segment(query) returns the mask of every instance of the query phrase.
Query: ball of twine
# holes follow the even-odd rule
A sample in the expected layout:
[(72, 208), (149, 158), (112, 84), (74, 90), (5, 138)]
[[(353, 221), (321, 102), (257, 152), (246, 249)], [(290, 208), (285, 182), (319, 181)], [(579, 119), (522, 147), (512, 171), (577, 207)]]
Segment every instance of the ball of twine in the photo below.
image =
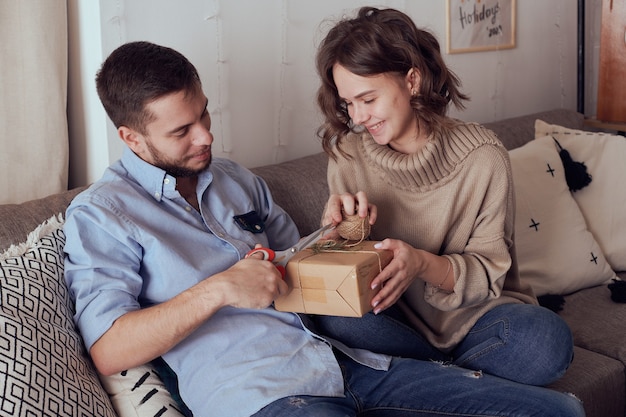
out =
[(336, 226), (336, 230), (343, 239), (350, 240), (363, 241), (369, 236), (371, 228), (369, 222), (369, 215), (364, 218), (359, 217), (358, 214), (350, 215), (346, 215), (344, 214), (342, 222)]

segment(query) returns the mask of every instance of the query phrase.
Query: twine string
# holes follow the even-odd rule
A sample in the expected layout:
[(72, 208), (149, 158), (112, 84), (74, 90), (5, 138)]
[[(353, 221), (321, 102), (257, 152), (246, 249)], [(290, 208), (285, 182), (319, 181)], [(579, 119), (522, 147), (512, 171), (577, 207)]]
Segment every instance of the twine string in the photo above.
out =
[(344, 213), (342, 222), (337, 225), (336, 230), (342, 238), (348, 241), (355, 241), (357, 242), (345, 246), (355, 246), (361, 243), (370, 235), (371, 229), (369, 222), (369, 215), (363, 218), (361, 218), (358, 214), (350, 215), (346, 215)]

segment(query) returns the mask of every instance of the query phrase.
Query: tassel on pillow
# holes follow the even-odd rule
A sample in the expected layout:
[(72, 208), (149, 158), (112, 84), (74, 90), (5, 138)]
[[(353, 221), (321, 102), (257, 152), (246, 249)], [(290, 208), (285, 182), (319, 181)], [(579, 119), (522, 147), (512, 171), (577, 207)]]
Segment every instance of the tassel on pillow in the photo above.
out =
[(619, 279), (612, 279), (613, 283), (609, 284), (608, 287), (611, 292), (611, 298), (614, 302), (621, 303), (626, 303), (626, 282)]
[(587, 166), (582, 162), (578, 162), (573, 160), (570, 154), (566, 149), (562, 148), (559, 142), (554, 137), (552, 137), (559, 149), (559, 155), (562, 161), (567, 184), (571, 192), (577, 191), (585, 187), (590, 183), (592, 179), (591, 175), (587, 173)]
[(547, 308), (557, 313), (563, 309), (565, 302), (564, 296), (556, 294), (546, 294), (538, 297), (537, 298), (540, 306)]

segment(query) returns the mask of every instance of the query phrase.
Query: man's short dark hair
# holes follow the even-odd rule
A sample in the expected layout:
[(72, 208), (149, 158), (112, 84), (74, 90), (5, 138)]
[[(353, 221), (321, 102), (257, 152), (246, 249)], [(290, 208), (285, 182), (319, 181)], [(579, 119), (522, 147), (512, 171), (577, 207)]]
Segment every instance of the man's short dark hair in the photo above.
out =
[(115, 49), (104, 62), (96, 76), (96, 88), (101, 101), (108, 115), (116, 127), (125, 126), (146, 134), (145, 128), (153, 117), (145, 108), (148, 103), (163, 96), (180, 91), (184, 91), (192, 93), (201, 88), (201, 82), (196, 68), (180, 53), (170, 48), (147, 42), (129, 42)]

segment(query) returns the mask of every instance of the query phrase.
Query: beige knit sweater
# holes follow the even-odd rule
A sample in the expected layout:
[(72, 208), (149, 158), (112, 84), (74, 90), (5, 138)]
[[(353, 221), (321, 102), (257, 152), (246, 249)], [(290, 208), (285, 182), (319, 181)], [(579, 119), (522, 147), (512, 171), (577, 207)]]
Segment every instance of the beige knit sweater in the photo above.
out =
[(415, 154), (398, 153), (387, 146), (378, 145), (368, 133), (348, 135), (340, 145), (352, 158), (346, 158), (337, 153), (338, 161), (329, 160), (328, 180), (331, 193), (366, 191), (369, 201), (378, 207), (378, 220), (372, 228), (371, 240), (400, 239), (417, 248), (448, 257), (452, 264), (456, 282), (453, 293), (448, 293), (417, 279), (405, 293), (400, 303), (407, 313), (413, 325), (436, 347), (444, 351), (450, 351), (461, 341), (482, 314), (498, 305), (506, 303), (537, 303), (530, 287), (520, 283), (513, 239), (515, 206), (511, 167), (507, 152), (493, 132), (477, 124), (459, 124), (450, 134), (444, 137), (433, 137)]

